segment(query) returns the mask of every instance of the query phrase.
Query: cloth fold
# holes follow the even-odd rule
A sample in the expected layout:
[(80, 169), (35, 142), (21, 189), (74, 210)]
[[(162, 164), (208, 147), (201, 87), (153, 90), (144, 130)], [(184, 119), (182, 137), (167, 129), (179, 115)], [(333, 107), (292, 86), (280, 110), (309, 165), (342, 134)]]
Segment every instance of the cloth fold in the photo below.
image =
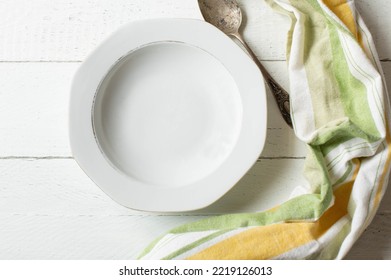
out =
[(295, 132), (298, 138), (307, 144), (308, 152), (305, 163), (304, 174), (310, 187), (307, 192), (267, 211), (254, 213), (222, 215), (187, 224), (174, 229), (151, 243), (141, 255), (141, 259), (342, 259), (374, 217), (387, 186), (391, 162), (390, 110), (387, 90), (379, 59), (371, 35), (355, 7), (354, 1), (340, 0), (265, 0), (275, 11), (288, 15), (291, 19), (291, 27), (288, 34), (287, 47), (287, 58), (290, 81), (291, 112)]

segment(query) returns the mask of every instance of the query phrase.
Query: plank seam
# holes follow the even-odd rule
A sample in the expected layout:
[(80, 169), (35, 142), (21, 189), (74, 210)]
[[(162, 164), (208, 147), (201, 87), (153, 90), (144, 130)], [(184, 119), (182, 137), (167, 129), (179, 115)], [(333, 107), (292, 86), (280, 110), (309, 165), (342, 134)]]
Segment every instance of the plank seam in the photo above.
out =
[[(28, 217), (92, 217), (148, 217), (201, 217), (199, 218), (206, 217), (211, 217), (219, 215), (222, 215), (233, 214), (228, 212), (221, 213), (217, 212), (215, 213), (203, 213), (199, 214), (195, 213), (185, 213), (171, 214), (173, 213), (165, 214), (147, 214), (149, 213), (141, 214), (128, 214), (110, 215), (88, 214), (76, 214), (72, 215), (70, 214), (66, 215), (58, 214), (37, 214), (25, 213), (27, 214), (21, 213), (0, 213), (0, 218), (1, 216)], [(376, 216), (386, 217), (391, 216), (391, 210), (385, 210), (376, 213)]]
[(305, 158), (304, 156), (300, 157), (291, 157), (287, 156), (275, 157), (266, 157), (262, 156), (260, 157), (259, 157), (257, 161), (260, 162), (258, 161), (265, 160), (286, 160), (284, 159), (289, 160), (304, 160)]
[[(0, 60), (0, 63), (81, 63), (84, 61), (82, 60)], [(261, 59), (258, 57), (259, 60), (263, 62), (286, 62), (286, 59)], [(391, 58), (384, 58), (379, 60), (382, 62), (391, 62)]]
[[(0, 60), (0, 63), (81, 63), (84, 61), (82, 60)], [(283, 59), (260, 59), (260, 61), (267, 62), (283, 62), (287, 60)]]
[(29, 156), (3, 156), (5, 157), (0, 157), (0, 160), (56, 160), (61, 159), (59, 160), (68, 159), (74, 159), (74, 157), (70, 156), (43, 156), (39, 157)]
[[(74, 157), (70, 156), (43, 156), (39, 157), (31, 156), (2, 156), (4, 157), (0, 157), (0, 160), (71, 160), (69, 159), (74, 160)], [(264, 160), (286, 160), (284, 159), (291, 160), (302, 160), (306, 158), (304, 156), (294, 157), (284, 156), (268, 157), (260, 156), (257, 161)]]

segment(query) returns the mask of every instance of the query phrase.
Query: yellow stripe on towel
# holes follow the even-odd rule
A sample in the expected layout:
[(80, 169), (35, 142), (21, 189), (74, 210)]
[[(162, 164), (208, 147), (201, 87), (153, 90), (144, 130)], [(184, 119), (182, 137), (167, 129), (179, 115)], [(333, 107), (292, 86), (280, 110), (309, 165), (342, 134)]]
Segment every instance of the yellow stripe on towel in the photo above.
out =
[[(354, 175), (350, 181), (342, 185), (334, 192), (335, 198), (335, 202), (333, 206), (325, 212), (317, 222), (305, 222), (276, 224), (253, 228), (234, 236), (220, 242), (188, 258), (190, 260), (234, 259), (270, 259), (315, 240), (324, 234), (330, 227), (347, 214), (347, 208), (354, 181), (361, 165), (358, 162)], [(258, 242), (261, 238), (262, 242)]]
[(356, 21), (354, 17), (353, 13), (349, 5), (346, 0), (323, 0), (323, 2), (346, 26), (350, 31), (358, 39), (358, 35)]

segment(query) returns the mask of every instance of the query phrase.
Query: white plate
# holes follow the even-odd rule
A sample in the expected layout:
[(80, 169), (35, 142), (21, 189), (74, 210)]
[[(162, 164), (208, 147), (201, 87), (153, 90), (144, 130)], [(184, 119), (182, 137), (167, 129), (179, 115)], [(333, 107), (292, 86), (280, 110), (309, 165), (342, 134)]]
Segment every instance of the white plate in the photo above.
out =
[(246, 54), (229, 38), (212, 26), (202, 21), (177, 19), (161, 19), (136, 22), (127, 25), (112, 35), (87, 58), (75, 76), (72, 89), (70, 109), (70, 140), (74, 157), (85, 172), (102, 190), (117, 202), (129, 208), (151, 211), (183, 211), (199, 209), (212, 203), (229, 190), (255, 162), (263, 148), (266, 134), (266, 101), (264, 84), (260, 72)]

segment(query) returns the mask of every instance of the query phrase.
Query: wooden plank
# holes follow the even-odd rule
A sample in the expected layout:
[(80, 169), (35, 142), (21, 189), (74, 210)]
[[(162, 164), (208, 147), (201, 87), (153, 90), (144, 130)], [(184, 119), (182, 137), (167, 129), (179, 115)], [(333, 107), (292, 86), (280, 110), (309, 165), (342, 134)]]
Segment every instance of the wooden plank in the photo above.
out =
[(391, 24), (391, 19), (389, 15), (391, 8), (391, 1), (375, 0), (368, 1), (364, 0), (355, 0), (356, 6), (363, 19), (372, 35), (379, 55), (382, 60), (391, 60), (391, 38), (390, 33), (388, 28)]
[(195, 221), (203, 217), (163, 216), (159, 217), (131, 216), (112, 216), (108, 215), (102, 216), (75, 216), (61, 215), (57, 216), (49, 215), (6, 215), (0, 214), (0, 259), (67, 259), (136, 259), (145, 247), (156, 238), (169, 230), (186, 222)]
[[(8, 214), (60, 215), (65, 213), (71, 215), (149, 215), (149, 213), (134, 211), (121, 206), (114, 202), (99, 189), (87, 176), (72, 159), (2, 159), (0, 163), (0, 213)], [(196, 214), (213, 214), (260, 211), (268, 209), (288, 199), (295, 187), (301, 185), (305, 186), (305, 179), (301, 176), (304, 160), (300, 159), (262, 159), (225, 195), (207, 208), (185, 214), (191, 215)], [(391, 190), (389, 187), (379, 208), (379, 213), (391, 213)]]
[[(142, 19), (157, 18), (189, 18), (202, 19), (197, 2), (193, 0), (151, 0), (147, 1), (139, 0), (118, 0), (114, 1), (106, 0), (93, 1), (83, 0), (38, 0), (34, 1), (14, 0), (5, 0), (0, 3), (0, 16), (1, 20), (0, 29), (0, 61), (67, 61), (81, 60), (106, 37), (121, 26), (129, 22)], [(262, 49), (264, 58), (270, 59), (275, 58), (284, 59), (285, 32), (279, 32), (276, 36), (275, 31), (277, 27), (286, 29), (288, 20), (280, 16), (275, 16), (269, 7), (262, 2), (253, 0), (247, 0), (246, 7), (248, 27), (245, 32), (247, 37), (256, 37), (257, 42), (252, 45), (262, 45), (255, 50)]]
[[(71, 153), (68, 140), (68, 107), (72, 77), (80, 63), (0, 63), (0, 108), (0, 157), (70, 157)], [(304, 145), (296, 139), (294, 134), (283, 121), (271, 94), (268, 94), (268, 128), (267, 143), (262, 156), (267, 157), (304, 157), (306, 153)], [(288, 80), (284, 62), (267, 62), (266, 65), (272, 74), (277, 77), (282, 84), (287, 87)]]
[[(0, 259), (122, 259), (135, 259), (146, 246), (154, 239), (170, 229), (184, 223), (197, 220), (204, 217), (161, 216), (157, 217), (133, 216), (74, 216), (62, 215), (58, 216), (20, 215), (6, 215), (0, 214)], [(369, 227), (347, 255), (345, 259), (391, 259), (391, 214), (383, 214), (377, 216)]]
[(391, 213), (391, 179), (388, 183), (388, 186), (386, 191), (384, 195), (378, 210), (379, 213)]
[[(40, 159), (36, 160), (15, 159), (0, 160), (0, 213), (14, 215), (22, 214), (41, 215), (146, 215), (152, 214), (128, 209), (115, 203), (98, 188), (84, 173), (73, 159)], [(186, 214), (191, 215), (245, 212), (265, 210), (283, 202), (288, 199), (290, 194), (297, 185), (305, 182), (299, 175), (302, 170), (303, 160), (288, 159), (274, 160), (265, 159), (255, 164), (253, 168), (245, 175), (231, 191), (211, 206), (201, 210)]]
[(378, 214), (374, 219), (372, 223), (362, 235), (357, 242), (353, 247), (346, 257), (346, 259), (361, 260), (391, 260), (391, 213), (385, 213), (383, 214)]
[[(80, 61), (106, 37), (125, 23), (137, 20), (151, 18), (171, 18), (173, 17), (202, 19), (196, 0), (151, 0), (147, 1), (139, 0), (101, 0), (97, 1), (81, 0), (37, 0), (33, 1), (15, 0), (2, 0), (0, 4), (0, 61)], [(285, 60), (286, 31), (289, 27), (289, 21), (287, 17), (274, 13), (263, 1), (255, 0), (240, 0), (245, 16), (243, 23), (244, 35), (261, 59), (268, 60)], [(376, 0), (369, 1), (357, 0), (357, 5), (374, 36), (381, 58), (386, 59), (391, 57), (391, 37), (387, 36), (387, 29), (383, 26), (391, 26), (391, 18), (387, 15), (391, 9), (390, 1)]]
[(71, 81), (78, 64), (71, 63), (55, 63), (51, 64), (43, 63), (0, 63), (0, 75), (2, 78), (0, 81), (0, 157), (17, 156), (70, 156), (70, 150), (68, 142), (68, 104)]
[[(293, 185), (297, 183), (303, 160), (262, 160), (243, 178), (235, 188), (214, 204), (207, 208), (196, 212), (185, 213), (180, 216), (165, 216), (134, 211), (117, 205), (93, 184), (72, 159), (20, 160), (0, 160), (0, 234), (0, 259), (38, 259), (42, 258), (57, 259), (122, 259), (133, 258), (153, 239), (172, 227), (202, 218), (213, 213), (248, 212), (266, 209), (278, 203), (277, 199), (287, 199)], [(367, 231), (372, 234), (356, 246), (348, 258), (378, 258), (380, 253), (386, 259), (391, 259), (389, 244), (391, 213), (389, 208), (383, 209), (384, 213), (380, 213), (381, 220), (377, 217)], [(386, 196), (390, 197), (391, 192), (388, 191)], [(369, 248), (375, 248), (372, 252)]]

